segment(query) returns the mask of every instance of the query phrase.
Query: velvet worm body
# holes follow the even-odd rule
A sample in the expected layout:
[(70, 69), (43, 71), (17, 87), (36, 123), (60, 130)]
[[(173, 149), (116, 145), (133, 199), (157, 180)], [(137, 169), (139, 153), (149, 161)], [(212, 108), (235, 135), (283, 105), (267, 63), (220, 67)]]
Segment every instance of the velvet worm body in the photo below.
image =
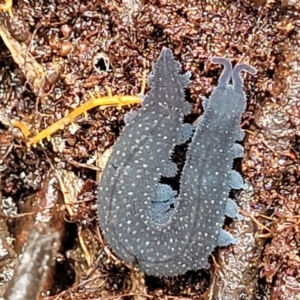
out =
[[(225, 215), (234, 218), (239, 218), (238, 209), (234, 201), (228, 197), (231, 188), (240, 190), (243, 186), (243, 180), (239, 173), (231, 169), (235, 158), (243, 156), (243, 147), (234, 141), (240, 141), (245, 137), (240, 128), (241, 117), (246, 108), (247, 101), (243, 88), (243, 83), (240, 72), (245, 70), (251, 74), (256, 74), (255, 69), (245, 64), (238, 65), (232, 70), (231, 62), (223, 58), (213, 58), (211, 62), (223, 64), (224, 69), (219, 79), (218, 85), (211, 95), (209, 99), (204, 100), (204, 113), (198, 123), (187, 153), (187, 157), (181, 178), (179, 203), (177, 208), (179, 217), (190, 221), (190, 243), (184, 254), (188, 259), (189, 269), (199, 269), (208, 267), (207, 259), (216, 246), (225, 246), (238, 243), (231, 235), (222, 229)], [(191, 203), (188, 216), (181, 215), (181, 202)], [(232, 77), (232, 85), (228, 84)]]
[[(208, 267), (207, 258), (216, 246), (224, 246), (237, 241), (222, 229), (225, 214), (231, 217), (238, 217), (237, 206), (228, 196), (230, 188), (242, 188), (242, 177), (232, 169), (233, 158), (242, 156), (243, 148), (234, 142), (244, 137), (239, 127), (241, 116), (247, 106), (240, 73), (242, 69), (254, 75), (255, 70), (247, 65), (237, 65), (232, 72), (231, 62), (223, 58), (214, 58), (212, 62), (224, 64), (224, 69), (217, 87), (209, 99), (205, 101), (205, 111), (196, 127), (195, 133), (190, 144), (185, 165), (181, 177), (179, 196), (170, 186), (159, 183), (161, 177), (174, 177), (177, 172), (177, 166), (169, 159), (175, 146), (188, 140), (193, 132), (192, 126), (183, 123), (184, 116), (190, 113), (191, 107), (185, 100), (184, 90), (189, 83), (189, 74), (179, 75), (180, 64), (175, 61), (170, 50), (163, 48), (148, 82), (151, 89), (145, 98), (139, 111), (126, 117), (127, 125), (113, 148), (113, 152), (103, 173), (99, 188), (97, 207), (99, 222), (105, 238), (117, 255), (127, 263), (137, 260), (140, 269), (148, 274), (159, 276), (171, 276), (183, 273), (189, 270)], [(228, 84), (232, 76), (233, 85)]]

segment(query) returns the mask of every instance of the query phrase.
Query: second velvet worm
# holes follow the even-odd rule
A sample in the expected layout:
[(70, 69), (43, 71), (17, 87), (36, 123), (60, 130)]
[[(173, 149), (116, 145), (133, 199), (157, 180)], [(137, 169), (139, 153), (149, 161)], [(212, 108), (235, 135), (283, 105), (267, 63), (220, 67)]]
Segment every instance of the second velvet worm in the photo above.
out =
[[(217, 87), (209, 98), (204, 100), (204, 113), (198, 123), (187, 153), (187, 157), (181, 178), (181, 191), (175, 215), (186, 223), (189, 222), (190, 234), (189, 244), (185, 251), (184, 256), (188, 258), (186, 263), (190, 265), (190, 269), (198, 269), (208, 267), (207, 259), (216, 246), (225, 246), (238, 242), (231, 235), (222, 229), (225, 215), (234, 218), (239, 218), (237, 205), (229, 196), (230, 189), (241, 189), (243, 185), (243, 180), (239, 173), (232, 169), (234, 159), (243, 156), (243, 147), (234, 141), (242, 141), (245, 133), (240, 129), (240, 121), (247, 104), (246, 96), (243, 90), (243, 81), (241, 77), (241, 70), (254, 75), (257, 71), (252, 67), (245, 64), (236, 65), (232, 72), (232, 66), (230, 61), (224, 58), (213, 58), (211, 62), (222, 64), (224, 68)], [(187, 215), (182, 205), (191, 207)], [(232, 85), (228, 83), (232, 78)]]

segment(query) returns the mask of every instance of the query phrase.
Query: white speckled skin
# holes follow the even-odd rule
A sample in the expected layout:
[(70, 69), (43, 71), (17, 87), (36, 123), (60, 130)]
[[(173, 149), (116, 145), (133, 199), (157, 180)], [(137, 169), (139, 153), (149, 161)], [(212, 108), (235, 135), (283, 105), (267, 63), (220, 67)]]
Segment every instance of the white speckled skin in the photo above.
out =
[(148, 81), (151, 89), (145, 98), (140, 109), (129, 121), (115, 145), (111, 156), (103, 173), (99, 188), (98, 203), (98, 215), (101, 228), (106, 239), (116, 254), (126, 262), (131, 262), (136, 258), (141, 269), (149, 274), (164, 275), (174, 275), (180, 272), (184, 272), (185, 268), (171, 270), (176, 262), (181, 259), (179, 255), (181, 246), (173, 243), (178, 237), (182, 237), (179, 242), (186, 246), (189, 239), (189, 227), (175, 219), (164, 226), (157, 224), (157, 217), (160, 213), (164, 216), (163, 205), (158, 207), (158, 202), (153, 205), (152, 201), (160, 201), (157, 197), (161, 190), (159, 183), (160, 177), (171, 177), (177, 174), (177, 166), (169, 159), (176, 144), (183, 141), (182, 136), (186, 135), (186, 127), (182, 124), (184, 116), (190, 113), (192, 106), (185, 101), (185, 89), (188, 84), (189, 74), (179, 75), (180, 64), (174, 60), (172, 52), (164, 47)]
[[(222, 63), (225, 67), (219, 80), (219, 84), (205, 104), (205, 111), (198, 124), (190, 145), (182, 174), (180, 187), (181, 191), (177, 216), (181, 215), (181, 201), (187, 201), (192, 204), (187, 219), (193, 220), (190, 230), (193, 237), (190, 242), (187, 256), (190, 257), (190, 268), (199, 269), (207, 266), (207, 258), (216, 246), (223, 246), (238, 242), (227, 233), (222, 230), (224, 219), (226, 213), (232, 217), (240, 217), (232, 214), (234, 207), (227, 205), (227, 211), (226, 206), (228, 199), (230, 188), (239, 189), (243, 187), (243, 181), (239, 173), (232, 171), (233, 159), (242, 156), (242, 147), (234, 143), (238, 138), (240, 130), (240, 122), (242, 115), (246, 108), (246, 98), (242, 89), (243, 85), (240, 75), (240, 71), (245, 70), (254, 74), (254, 69), (246, 65), (238, 65), (232, 72), (231, 63), (223, 58), (213, 59), (213, 62)], [(232, 76), (234, 85), (227, 84)]]
[[(221, 230), (226, 210), (226, 203), (231, 185), (239, 188), (239, 177), (232, 176), (232, 165), (234, 157), (241, 156), (241, 148), (235, 146), (234, 142), (240, 134), (239, 123), (246, 106), (246, 99), (242, 90), (241, 69), (250, 72), (254, 70), (245, 64), (232, 73), (230, 61), (216, 58), (216, 62), (224, 64), (225, 68), (220, 78), (219, 84), (205, 105), (205, 112), (197, 127), (188, 151), (187, 160), (181, 178), (180, 195), (176, 199), (176, 193), (167, 187), (159, 184), (160, 176), (169, 177), (176, 175), (177, 170), (176, 165), (169, 160), (175, 145), (189, 134), (182, 134), (182, 128), (186, 129), (182, 122), (184, 116), (190, 113), (191, 107), (184, 99), (184, 91), (188, 83), (188, 76), (178, 74), (181, 65), (175, 61), (170, 50), (164, 48), (154, 68), (153, 75), (149, 78), (150, 91), (144, 100), (141, 109), (129, 121), (115, 146), (105, 169), (99, 186), (98, 205), (98, 215), (101, 228), (106, 239), (116, 254), (126, 262), (138, 261), (140, 269), (148, 274), (159, 276), (171, 276), (183, 273), (189, 270), (207, 267), (207, 258), (216, 246), (236, 242), (226, 233)], [(229, 213), (234, 214), (235, 207), (231, 204)], [(168, 211), (169, 204), (175, 204), (175, 209)], [(227, 83), (233, 75), (233, 86)]]

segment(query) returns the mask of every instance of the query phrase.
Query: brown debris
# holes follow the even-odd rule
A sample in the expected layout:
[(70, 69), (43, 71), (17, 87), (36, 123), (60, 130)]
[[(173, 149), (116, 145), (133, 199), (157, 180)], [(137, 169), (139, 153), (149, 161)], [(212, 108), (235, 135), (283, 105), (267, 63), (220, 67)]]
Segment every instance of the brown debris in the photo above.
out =
[(15, 244), (15, 249), (18, 254), (20, 254), (24, 246), (33, 227), (42, 224), (47, 224), (47, 227), (54, 232), (59, 233), (60, 241), (63, 240), (65, 234), (64, 217), (62, 194), (58, 189), (58, 183), (54, 173), (51, 169), (44, 177), (42, 181), (41, 189), (35, 193), (25, 198), (19, 206), (20, 213), (17, 217), (15, 225), (15, 235), (16, 239)]
[(45, 69), (39, 64), (37, 62), (28, 52), (27, 46), (25, 44), (21, 43), (14, 39), (5, 25), (0, 25), (0, 35), (5, 44), (9, 50), (14, 60), (19, 66), (22, 70), (23, 69), (27, 78), (28, 82), (32, 84), (33, 89), (37, 92), (44, 89), (46, 78)]
[(49, 269), (52, 269), (55, 261), (55, 256), (59, 248), (58, 233), (49, 231), (45, 226), (40, 226), (33, 229), (29, 236), (27, 243), (16, 269), (13, 277), (8, 286), (4, 297), (8, 300), (36, 299), (41, 292), (43, 291), (44, 283), (49, 274)]
[[(2, 193), (0, 193), (0, 199), (1, 203), (0, 210), (1, 217), (0, 218), (0, 262), (1, 260), (0, 267), (0, 276), (1, 280), (0, 291), (0, 298), (4, 299), (4, 295), (6, 291), (7, 286), (11, 280), (13, 276), (15, 267), (17, 262), (17, 256), (13, 246), (13, 240), (10, 236), (7, 223), (4, 216), (10, 213), (11, 214), (16, 213), (16, 208), (11, 198), (6, 198), (2, 197)], [(2, 178), (0, 172), (0, 187), (2, 184)]]
[(257, 235), (256, 233), (259, 228), (259, 222), (255, 223), (253, 218), (251, 218), (249, 214), (253, 214), (253, 208), (251, 208), (251, 201), (253, 201), (254, 192), (252, 186), (248, 183), (246, 189), (238, 196), (238, 203), (242, 210), (240, 212), (243, 217), (243, 220), (235, 222), (231, 225), (229, 229), (233, 236), (239, 238), (239, 244), (218, 250), (218, 256), (217, 265), (214, 266), (209, 293), (209, 299), (215, 300), (220, 299), (224, 300), (239, 299), (257, 299), (257, 282), (259, 278), (259, 269), (261, 256), (262, 254), (264, 241), (261, 239), (257, 239)]
[[(300, 124), (299, 113), (299, 96), (300, 68), (300, 60), (294, 56), (295, 49), (299, 49), (299, 34), (291, 41), (285, 46), (286, 59), (280, 63), (278, 71), (285, 79), (287, 86), (276, 97), (277, 108), (268, 112), (269, 119), (273, 119), (273, 123), (261, 132), (271, 143), (271, 134), (273, 141), (277, 139), (278, 142), (272, 142), (272, 147), (276, 152), (277, 156), (272, 155), (265, 167), (260, 171), (266, 174), (264, 180), (268, 187), (263, 198), (268, 199), (268, 206), (272, 209), (273, 221), (270, 225), (272, 232), (272, 241), (266, 245), (264, 254), (262, 275), (267, 281), (271, 299), (295, 299), (299, 294), (300, 285), (299, 280), (300, 257), (298, 253), (299, 232), (300, 226), (298, 197), (299, 189), (299, 182), (298, 177), (300, 166), (299, 168), (298, 150), (295, 149), (295, 142), (299, 133)], [(287, 151), (294, 154), (291, 156)], [(270, 173), (270, 168), (274, 168)], [(262, 199), (263, 203), (267, 202)], [(269, 172), (265, 173), (265, 169)]]
[[(96, 299), (116, 299), (121, 297), (182, 299), (187, 298), (236, 299), (243, 294), (248, 299), (293, 299), (298, 289), (299, 264), (296, 247), (298, 238), (299, 155), (300, 117), (297, 90), (297, 63), (298, 1), (213, 1), (183, 0), (167, 1), (75, 0), (71, 7), (68, 2), (53, 0), (45, 5), (43, 1), (19, 0), (13, 7), (13, 17), (4, 11), (0, 13), (0, 34), (3, 42), (0, 46), (0, 145), (1, 153), (0, 162), (2, 203), (10, 203), (9, 207), (20, 207), (17, 216), (9, 214), (8, 227), (16, 226), (17, 231), (11, 233), (16, 240), (14, 251), (21, 251), (33, 223), (41, 216), (49, 218), (49, 227), (59, 234), (62, 247), (53, 281), (48, 285), (52, 296), (47, 299)], [(246, 212), (244, 221), (231, 224), (230, 230), (242, 240), (240, 245), (223, 249), (215, 253), (216, 262), (209, 271), (192, 271), (183, 276), (159, 279), (141, 275), (131, 266), (124, 266), (109, 250), (100, 234), (95, 215), (97, 184), (104, 164), (100, 164), (103, 152), (113, 144), (122, 129), (124, 112), (113, 108), (91, 110), (86, 117), (77, 118), (75, 125), (66, 126), (54, 134), (49, 141), (27, 152), (19, 131), (10, 125), (12, 119), (26, 123), (32, 133), (40, 132), (86, 101), (86, 94), (98, 85), (102, 96), (107, 95), (106, 86), (111, 87), (113, 95), (137, 95), (141, 90), (143, 71), (150, 72), (152, 62), (156, 60), (162, 46), (170, 47), (183, 66), (184, 71), (190, 71), (192, 75), (187, 97), (193, 105), (192, 121), (202, 113), (201, 96), (208, 96), (216, 84), (221, 67), (209, 64), (211, 56), (226, 56), (234, 61), (250, 63), (258, 69), (258, 76), (244, 79), (249, 102), (243, 121), (243, 128), (249, 130), (245, 142), (245, 157), (242, 163), (242, 172), (249, 186), (238, 198), (241, 208)], [(49, 190), (55, 193), (49, 208)]]

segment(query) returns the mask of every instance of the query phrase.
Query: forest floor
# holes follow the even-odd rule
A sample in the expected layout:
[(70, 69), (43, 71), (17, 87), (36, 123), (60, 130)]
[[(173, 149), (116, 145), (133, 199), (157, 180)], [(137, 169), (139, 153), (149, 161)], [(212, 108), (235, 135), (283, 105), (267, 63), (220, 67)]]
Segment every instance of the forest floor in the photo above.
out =
[[(55, 0), (18, 0), (13, 3), (12, 11), (0, 10), (0, 278), (0, 299), (12, 297), (24, 272), (30, 277), (20, 300), (40, 293), (39, 299), (160, 299), (270, 299), (275, 300), (300, 299), (300, 204), (299, 200), (300, 184), (300, 56), (300, 6), (299, 1), (255, 0), (236, 1), (232, 0), (155, 0), (145, 1), (131, 0), (75, 1)], [(97, 186), (106, 160), (124, 124), (124, 114), (132, 107), (95, 107), (86, 114), (62, 123), (52, 133), (47, 128), (90, 99), (92, 94), (105, 97), (109, 86), (113, 95), (137, 96), (141, 90), (144, 73), (149, 74), (163, 46), (171, 48), (175, 56), (181, 63), (184, 72), (190, 71), (192, 75), (186, 98), (194, 106), (189, 121), (193, 121), (203, 112), (201, 96), (208, 97), (216, 85), (221, 66), (209, 64), (209, 59), (214, 56), (224, 56), (236, 63), (243, 62), (254, 66), (258, 71), (257, 76), (245, 76), (245, 89), (249, 103), (241, 123), (247, 135), (244, 141), (245, 155), (239, 166), (247, 188), (235, 196), (245, 220), (236, 222), (227, 221), (226, 228), (241, 240), (238, 245), (216, 250), (210, 260), (211, 269), (194, 271), (172, 278), (158, 278), (144, 275), (132, 266), (125, 265), (117, 259), (105, 243), (96, 219)], [(17, 269), (17, 259), (27, 241), (30, 260), (24, 269)], [(45, 138), (40, 141), (35, 135), (45, 129)]]

